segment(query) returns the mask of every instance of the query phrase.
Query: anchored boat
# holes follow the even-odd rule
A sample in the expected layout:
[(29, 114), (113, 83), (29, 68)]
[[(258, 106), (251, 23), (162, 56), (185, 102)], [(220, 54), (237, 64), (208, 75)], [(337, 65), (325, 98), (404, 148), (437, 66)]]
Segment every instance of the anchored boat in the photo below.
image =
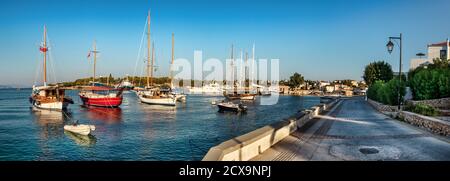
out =
[(109, 107), (119, 107), (122, 103), (123, 97), (122, 92), (123, 94), (123, 89), (116, 89), (109, 87), (97, 84), (94, 83), (94, 86), (92, 86), (84, 87), (80, 93), (79, 94), (80, 98), (85, 106)]
[(147, 86), (142, 90), (138, 90), (136, 93), (141, 102), (143, 103), (159, 105), (175, 106), (176, 105), (177, 97), (171, 93), (170, 88), (169, 90), (160, 88), (160, 87), (153, 86), (153, 77), (154, 59), (155, 61), (154, 54), (154, 44), (152, 47), (151, 57), (150, 54), (150, 11), (148, 12), (147, 25), (147, 61)]
[(120, 88), (124, 90), (125, 91), (133, 90), (134, 88), (134, 86), (129, 80), (127, 75), (126, 77), (120, 84), (115, 87), (119, 89), (120, 89)]
[(60, 111), (61, 110), (67, 109), (68, 105), (74, 103), (70, 97), (65, 96), (65, 90), (57, 85), (51, 86), (47, 84), (47, 72), (46, 68), (48, 47), (47, 46), (47, 33), (46, 26), (44, 26), (44, 39), (42, 45), (40, 46), (40, 50), (43, 55), (43, 86), (39, 86), (33, 85), (32, 93), (29, 99), (30, 102), (34, 107), (39, 109), (54, 110)]
[(246, 93), (242, 93), (240, 94), (236, 92), (232, 94), (228, 94), (224, 93), (224, 96), (229, 100), (238, 100), (236, 99), (245, 100), (255, 100), (256, 94)]
[[(232, 93), (228, 93), (231, 91), (224, 91), (224, 96), (229, 100), (234, 100), (238, 99), (243, 100), (255, 100), (257, 94), (250, 91), (251, 87), (250, 88), (250, 83), (245, 80), (248, 76), (248, 66), (244, 66), (242, 62), (241, 64), (241, 72), (242, 74), (242, 70), (244, 70), (244, 80), (241, 80), (241, 84), (237, 83), (239, 82), (239, 79), (236, 83), (232, 77), (233, 83), (234, 90)], [(235, 66), (233, 52), (233, 46), (232, 44), (231, 51), (231, 75), (234, 76), (234, 72)], [(244, 81), (246, 85), (244, 90), (238, 91), (238, 86), (242, 85), (242, 81)], [(248, 65), (248, 57), (246, 52), (245, 63), (247, 65)], [(240, 57), (241, 63), (243, 58), (243, 54), (241, 50), (241, 59)], [(246, 69), (242, 69), (242, 68), (243, 66)]]
[(230, 102), (223, 102), (216, 105), (219, 107), (219, 112), (231, 111), (232, 112), (243, 112), (247, 111), (247, 106), (245, 106), (241, 104), (237, 104)]
[(170, 86), (171, 91), (170, 89), (171, 94), (175, 97), (177, 101), (181, 102), (185, 102), (186, 100), (186, 95), (183, 93), (175, 90), (173, 83), (173, 79), (172, 67), (174, 63), (174, 35), (172, 32), (172, 50), (171, 63), (171, 67), (169, 71), (170, 73), (170, 81), (171, 79)]
[(64, 126), (64, 130), (67, 131), (78, 134), (87, 136), (88, 135), (92, 132), (90, 131), (95, 131), (95, 126), (93, 125), (78, 124), (75, 124), (71, 125), (66, 125)]
[(123, 94), (123, 88), (117, 89), (112, 88), (99, 83), (97, 83), (95, 81), (96, 56), (99, 51), (97, 51), (96, 47), (96, 43), (94, 40), (93, 50), (88, 54), (88, 58), (90, 57), (90, 53), (94, 53), (94, 58), (93, 75), (92, 86), (85, 87), (81, 90), (79, 94), (80, 98), (85, 106), (89, 106), (110, 107), (117, 107), (121, 105), (122, 103), (123, 97), (122, 92)]
[(146, 88), (146, 90), (142, 91), (138, 91), (137, 94), (141, 102), (149, 104), (158, 105), (175, 106), (177, 100), (175, 96), (171, 95), (169, 91), (162, 89), (158, 87), (155, 87), (151, 88)]

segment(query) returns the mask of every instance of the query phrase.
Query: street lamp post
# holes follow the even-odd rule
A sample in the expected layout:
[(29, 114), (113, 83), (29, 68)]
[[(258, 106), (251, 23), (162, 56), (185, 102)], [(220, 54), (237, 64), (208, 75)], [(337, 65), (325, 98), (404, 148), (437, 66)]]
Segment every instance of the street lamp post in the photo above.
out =
[(400, 54), (399, 71), (399, 77), (398, 94), (398, 109), (400, 112), (401, 108), (401, 97), (400, 93), (401, 85), (402, 77), (401, 79), (402, 73), (402, 34), (401, 32), (399, 37), (389, 37), (389, 41), (386, 46), (390, 54), (392, 53), (394, 46), (394, 42), (393, 44), (392, 40), (399, 40), (399, 44)]

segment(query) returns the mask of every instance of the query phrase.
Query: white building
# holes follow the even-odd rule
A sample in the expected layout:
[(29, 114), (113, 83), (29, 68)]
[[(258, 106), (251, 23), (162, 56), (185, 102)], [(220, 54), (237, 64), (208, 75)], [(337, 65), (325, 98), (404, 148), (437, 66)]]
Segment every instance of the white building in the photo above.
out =
[(334, 92), (335, 90), (335, 86), (330, 85), (326, 85), (325, 88), (325, 92), (330, 93)]
[(410, 60), (410, 70), (412, 70), (422, 65), (423, 64), (428, 64), (433, 63), (433, 59), (437, 58), (446, 59), (450, 59), (450, 43), (448, 38), (445, 42), (438, 43), (432, 44), (430, 44), (426, 47), (428, 47), (428, 56), (425, 58), (414, 58)]
[(320, 88), (330, 85), (330, 82), (324, 81), (320, 81), (319, 84), (319, 88)]

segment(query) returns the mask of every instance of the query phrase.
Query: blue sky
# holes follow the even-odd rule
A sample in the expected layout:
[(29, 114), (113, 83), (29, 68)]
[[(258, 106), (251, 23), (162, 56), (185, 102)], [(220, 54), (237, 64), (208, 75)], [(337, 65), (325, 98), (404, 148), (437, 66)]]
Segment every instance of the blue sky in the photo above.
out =
[[(244, 48), (250, 52), (252, 44), (256, 42), (256, 54), (258, 58), (280, 58), (281, 78), (286, 78), (294, 72), (299, 72), (309, 79), (317, 80), (352, 79), (360, 80), (365, 65), (374, 60), (384, 60), (392, 64), (396, 72), (398, 68), (398, 49), (391, 55), (387, 53), (385, 45), (388, 36), (397, 36), (401, 31), (404, 35), (404, 69), (409, 66), (409, 59), (419, 52), (426, 52), (426, 44), (443, 41), (450, 36), (449, 9), (450, 1), (446, 0), (322, 0), (293, 1), (283, 0), (216, 0), (212, 1), (202, 0), (74, 0), (55, 1), (51, 0), (11, 0), (3, 2), (0, 8), (0, 20), (2, 25), (0, 31), (0, 84), (12, 84), (31, 85), (36, 79), (36, 67), (42, 60), (38, 47), (42, 37), (42, 25), (47, 24), (49, 40), (52, 45), (52, 60), (57, 81), (68, 81), (78, 78), (90, 76), (90, 62), (85, 58), (94, 38), (101, 52), (98, 63), (98, 75), (107, 75), (111, 73), (115, 76), (133, 75), (137, 56), (148, 9), (152, 10), (152, 38), (155, 42), (157, 60), (161, 68), (156, 75), (166, 75), (170, 58), (171, 32), (175, 32), (176, 42), (176, 58), (186, 58), (192, 61), (194, 50), (202, 50), (204, 59), (211, 58), (218, 58), (222, 60), (229, 57), (231, 42), (238, 49)], [(49, 72), (51, 81), (55, 80), (53, 72)], [(139, 68), (136, 74), (141, 74)]]

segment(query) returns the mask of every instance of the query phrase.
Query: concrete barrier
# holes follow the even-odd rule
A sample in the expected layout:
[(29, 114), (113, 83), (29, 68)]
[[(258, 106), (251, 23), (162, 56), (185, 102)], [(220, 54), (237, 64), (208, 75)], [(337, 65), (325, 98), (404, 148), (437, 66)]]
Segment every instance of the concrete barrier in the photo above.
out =
[(240, 136), (231, 139), (211, 148), (201, 161), (247, 161), (260, 154), (295, 131), (321, 112), (330, 108), (340, 100), (336, 99), (328, 103), (318, 105), (305, 110), (300, 111), (289, 117), (283, 120), (255, 130)]

